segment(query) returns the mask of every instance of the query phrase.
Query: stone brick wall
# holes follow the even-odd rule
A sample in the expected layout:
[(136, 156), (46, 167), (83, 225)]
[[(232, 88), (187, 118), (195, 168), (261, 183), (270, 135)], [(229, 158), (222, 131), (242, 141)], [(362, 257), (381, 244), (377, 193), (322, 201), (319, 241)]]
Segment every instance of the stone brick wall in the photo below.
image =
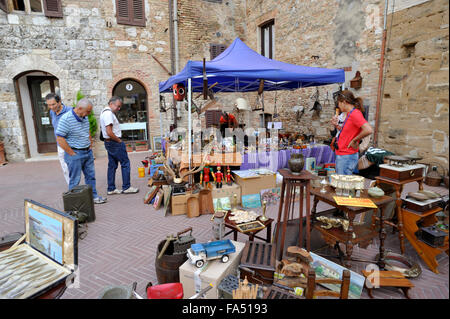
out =
[[(172, 112), (160, 114), (158, 84), (169, 76), (154, 58), (167, 68), (171, 69), (169, 1), (146, 0), (145, 5), (146, 27), (117, 25), (115, 0), (99, 1), (87, 1), (63, 0), (64, 19), (48, 18), (41, 14), (0, 13), (0, 136), (4, 141), (8, 160), (24, 160), (27, 156), (27, 139), (21, 112), (14, 86), (14, 79), (25, 71), (38, 70), (55, 75), (60, 82), (62, 96), (66, 104), (72, 104), (77, 91), (81, 91), (95, 103), (94, 112), (98, 115), (118, 82), (126, 78), (134, 79), (144, 86), (148, 95), (148, 129), (151, 136), (160, 135), (160, 130), (167, 132), (172, 120)], [(274, 59), (293, 64), (330, 68), (346, 68), (346, 88), (358, 69), (363, 77), (362, 89), (354, 90), (355, 96), (361, 96), (370, 108), (369, 121), (374, 127), (383, 24), (384, 0), (332, 0), (312, 1), (235, 0), (221, 1), (195, 0), (178, 0), (179, 72), (189, 60), (210, 59), (209, 46), (213, 43), (230, 45), (237, 36), (255, 51), (260, 52), (259, 25), (274, 18), (275, 42)], [(403, 9), (394, 11), (386, 64), (386, 75), (378, 138), (380, 146), (400, 153), (417, 152), (428, 160), (436, 160), (448, 167), (448, 0), (421, 1), (399, 0)], [(275, 105), (286, 130), (314, 134), (319, 140), (329, 138), (329, 121), (334, 112), (331, 93), (338, 89), (337, 85), (319, 87), (319, 101), (324, 106), (320, 115), (312, 112), (314, 88), (306, 88), (294, 91), (265, 92), (266, 112), (274, 113)], [(251, 106), (255, 106), (257, 96), (253, 93), (235, 94), (218, 94), (216, 107), (232, 112), (235, 98), (245, 97)], [(187, 113), (181, 104), (178, 123), (179, 127), (187, 127)], [(304, 114), (298, 122), (292, 107), (300, 105), (305, 108)], [(259, 111), (252, 114), (253, 127), (259, 127)], [(166, 94), (167, 105), (171, 104), (171, 95)], [(202, 99), (198, 99), (196, 104), (203, 105)]]
[(445, 0), (433, 0), (390, 14), (387, 22), (388, 30), (388, 44), (386, 56), (386, 74), (379, 129), (379, 145), (398, 154), (414, 154), (423, 157), (425, 162), (436, 162), (448, 169), (449, 161), (449, 59), (449, 3)]
[[(361, 96), (370, 107), (369, 122), (374, 126), (374, 119), (378, 79), (378, 72), (383, 22), (383, 11), (384, 1), (336, 1), (332, 0), (318, 1), (282, 1), (278, 2), (266, 0), (262, 1), (250, 0), (246, 2), (246, 17), (247, 23), (246, 42), (250, 47), (259, 52), (260, 39), (258, 38), (259, 26), (266, 21), (274, 18), (275, 40), (274, 58), (284, 62), (307, 66), (330, 68), (347, 68), (345, 86), (349, 88), (349, 80), (353, 78), (358, 69), (364, 79), (362, 89), (354, 90), (355, 96)], [(319, 87), (319, 101), (322, 105), (323, 109), (320, 115), (310, 111), (315, 101), (312, 97), (316, 92), (316, 88), (306, 88), (290, 92), (282, 91), (275, 93), (265, 93), (265, 104), (272, 113), (276, 102), (277, 109), (287, 131), (292, 131), (313, 134), (320, 139), (329, 138), (329, 121), (334, 113), (334, 108), (332, 102), (332, 93), (338, 89), (338, 84)], [(293, 107), (298, 105), (303, 106), (306, 111), (298, 122)]]

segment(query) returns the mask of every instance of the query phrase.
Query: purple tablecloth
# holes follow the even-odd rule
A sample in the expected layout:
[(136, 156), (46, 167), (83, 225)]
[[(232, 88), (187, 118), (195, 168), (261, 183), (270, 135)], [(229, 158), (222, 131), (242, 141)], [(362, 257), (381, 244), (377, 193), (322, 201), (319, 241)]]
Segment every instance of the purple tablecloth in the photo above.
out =
[(279, 169), (287, 167), (291, 152), (296, 153), (302, 153), (305, 159), (309, 157), (316, 157), (316, 165), (327, 163), (335, 163), (335, 154), (328, 145), (321, 145), (303, 149), (298, 149), (274, 151), (269, 152), (249, 153), (243, 155), (243, 161), (240, 169), (243, 170), (258, 168), (266, 168), (277, 172)]

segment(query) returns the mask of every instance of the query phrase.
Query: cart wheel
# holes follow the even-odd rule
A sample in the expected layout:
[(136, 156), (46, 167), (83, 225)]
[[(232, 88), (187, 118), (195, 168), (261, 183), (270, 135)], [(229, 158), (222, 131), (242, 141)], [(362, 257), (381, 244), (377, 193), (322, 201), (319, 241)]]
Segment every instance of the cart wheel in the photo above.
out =
[(200, 260), (196, 261), (196, 265), (199, 269), (200, 268), (204, 265), (204, 261), (203, 260)]
[(228, 255), (224, 255), (221, 257), (221, 261), (224, 263), (228, 262), (229, 258), (229, 256)]

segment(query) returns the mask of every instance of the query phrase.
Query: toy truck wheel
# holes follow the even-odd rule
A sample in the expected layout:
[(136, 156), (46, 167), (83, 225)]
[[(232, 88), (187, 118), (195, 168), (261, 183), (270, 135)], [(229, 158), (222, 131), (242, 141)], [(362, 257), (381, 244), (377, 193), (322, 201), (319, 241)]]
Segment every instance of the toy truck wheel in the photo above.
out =
[(195, 262), (196, 266), (196, 267), (200, 268), (204, 265), (204, 261), (203, 260), (199, 260)]
[(228, 262), (229, 258), (229, 256), (228, 255), (224, 255), (221, 257), (221, 261), (224, 263)]

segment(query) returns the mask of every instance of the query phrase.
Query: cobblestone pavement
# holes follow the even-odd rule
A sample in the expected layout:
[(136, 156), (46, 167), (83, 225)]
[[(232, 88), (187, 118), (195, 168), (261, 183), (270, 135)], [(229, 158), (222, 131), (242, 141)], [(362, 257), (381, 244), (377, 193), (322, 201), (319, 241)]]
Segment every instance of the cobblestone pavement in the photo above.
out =
[[(189, 226), (193, 226), (193, 234), (198, 242), (209, 241), (212, 236), (210, 216), (205, 216), (189, 219), (185, 216), (164, 216), (162, 209), (156, 211), (152, 206), (143, 204), (143, 197), (147, 190), (147, 178), (138, 178), (138, 168), (148, 152), (130, 153), (132, 172), (132, 185), (140, 188), (140, 193), (108, 196), (108, 203), (95, 206), (96, 222), (90, 223), (87, 237), (79, 242), (79, 287), (67, 289), (62, 298), (74, 298), (83, 299), (98, 298), (107, 285), (131, 285), (135, 280), (138, 284), (137, 292), (143, 296), (147, 282), (157, 283), (155, 263), (157, 244), (170, 234), (175, 234)], [(58, 160), (13, 163), (0, 167), (0, 235), (16, 232), (24, 232), (23, 202), (25, 198), (31, 199), (57, 209), (63, 210), (62, 193), (67, 189)], [(411, 298), (449, 299), (449, 258), (445, 253), (438, 256), (439, 266), (439, 275), (431, 272), (406, 239), (406, 256), (419, 263), (423, 271), (420, 277), (412, 280), (415, 286), (410, 292)], [(106, 197), (106, 181), (107, 157), (99, 157), (95, 161), (98, 194)], [(374, 260), (378, 250), (378, 239), (366, 249), (355, 248), (352, 257), (364, 260)], [(393, 289), (379, 289), (374, 292), (375, 298), (394, 299), (405, 298), (400, 291)], [(386, 248), (399, 253), (398, 234), (394, 234), (388, 229), (387, 233)], [(277, 219), (278, 205), (268, 207), (267, 216)], [(352, 262), (352, 270), (359, 272), (367, 265), (361, 262)], [(448, 188), (434, 188), (424, 185), (426, 189), (431, 189), (442, 194), (448, 194)], [(415, 189), (418, 184), (406, 184), (404, 194)], [(117, 187), (121, 188), (120, 168), (117, 175)], [(312, 241), (321, 241), (318, 235), (312, 232)], [(246, 236), (239, 234), (238, 241), (246, 241)], [(318, 211), (328, 207), (319, 203)], [(367, 292), (363, 291), (362, 298), (368, 298)], [(265, 230), (260, 235), (265, 236)]]

